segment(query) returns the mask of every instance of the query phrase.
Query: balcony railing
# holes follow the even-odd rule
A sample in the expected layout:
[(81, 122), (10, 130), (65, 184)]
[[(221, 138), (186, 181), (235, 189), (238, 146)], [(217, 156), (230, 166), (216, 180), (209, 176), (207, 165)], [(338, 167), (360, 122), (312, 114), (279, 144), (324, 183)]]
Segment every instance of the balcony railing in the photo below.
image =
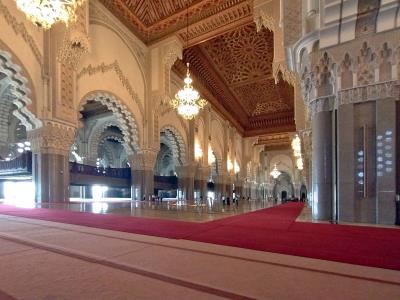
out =
[(98, 168), (94, 166), (87, 165), (70, 162), (70, 173), (73, 174), (78, 174), (96, 176), (100, 176), (126, 179), (131, 177), (131, 169), (129, 168)]
[(32, 153), (29, 151), (23, 153), (18, 157), (12, 160), (8, 161), (0, 161), (0, 175), (28, 175), (32, 174)]

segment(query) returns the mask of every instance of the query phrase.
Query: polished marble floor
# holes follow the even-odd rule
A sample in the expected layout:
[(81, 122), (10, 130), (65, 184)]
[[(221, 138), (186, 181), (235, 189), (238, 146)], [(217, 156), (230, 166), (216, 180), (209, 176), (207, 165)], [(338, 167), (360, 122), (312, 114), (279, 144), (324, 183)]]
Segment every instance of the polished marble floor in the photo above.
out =
[(118, 202), (114, 200), (108, 202), (106, 198), (104, 201), (91, 201), (85, 200), (66, 203), (38, 203), (34, 204), (35, 207), (44, 208), (50, 208), (67, 210), (107, 214), (129, 215), (132, 216), (154, 218), (180, 220), (195, 222), (204, 222), (241, 214), (248, 212), (270, 207), (274, 205), (273, 201), (259, 200), (242, 200), (237, 204), (225, 205), (218, 201), (188, 202), (190, 201), (165, 201), (161, 202), (157, 201), (122, 201)]

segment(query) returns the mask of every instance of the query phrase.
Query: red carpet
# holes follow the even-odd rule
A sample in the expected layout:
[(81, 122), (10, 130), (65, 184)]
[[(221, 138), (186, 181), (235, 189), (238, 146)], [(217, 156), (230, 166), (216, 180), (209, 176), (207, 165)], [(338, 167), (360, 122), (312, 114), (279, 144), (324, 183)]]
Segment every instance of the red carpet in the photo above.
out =
[(304, 205), (300, 203), (290, 203), (283, 205), (205, 223), (197, 223), (112, 215), (97, 214), (49, 209), (29, 209), (17, 208), (12, 206), (0, 205), (0, 214), (10, 215), (113, 230), (140, 234), (179, 239), (183, 239), (245, 248), (342, 262), (377, 267), (400, 270), (400, 229), (390, 229), (371, 227), (295, 222)]

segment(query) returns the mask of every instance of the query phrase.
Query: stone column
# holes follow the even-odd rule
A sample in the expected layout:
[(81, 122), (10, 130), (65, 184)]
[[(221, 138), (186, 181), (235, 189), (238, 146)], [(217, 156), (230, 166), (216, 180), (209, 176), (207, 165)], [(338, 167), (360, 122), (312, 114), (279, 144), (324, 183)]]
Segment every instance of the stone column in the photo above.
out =
[(194, 200), (194, 181), (195, 169), (195, 165), (187, 165), (185, 166), (177, 166), (176, 170), (178, 177), (178, 187), (183, 191), (184, 195), (184, 199), (191, 201)]
[(45, 120), (42, 127), (28, 132), (28, 139), (31, 143), (32, 147), (32, 171), (33, 181), (35, 185), (35, 198), (36, 202), (65, 202), (69, 201), (69, 186), (70, 182), (69, 165), (69, 155), (70, 149), (75, 137), (76, 128), (60, 123), (53, 121)]
[(313, 147), (312, 152), (313, 163), (312, 178), (313, 200), (313, 206), (312, 208), (313, 218), (319, 220), (331, 220), (332, 216), (333, 187), (332, 164), (333, 153), (332, 148), (332, 113), (329, 108), (331, 107), (330, 103), (331, 99), (329, 97), (314, 100), (316, 107), (314, 108), (312, 120), (312, 143)]
[(4, 199), (5, 198), (4, 189), (4, 182), (2, 179), (0, 182), (0, 199)]
[(131, 167), (131, 176), (132, 180), (131, 187), (131, 196), (133, 200), (143, 200), (144, 197), (147, 201), (154, 193), (154, 168), (157, 156), (157, 152), (153, 150), (147, 149), (148, 150), (143, 150), (133, 155), (129, 156), (129, 159)]
[(396, 159), (399, 159), (398, 153), (399, 149), (395, 149), (396, 141), (396, 101), (393, 99), (381, 99), (376, 102), (376, 140), (377, 138), (376, 171), (377, 176), (376, 179), (376, 210), (376, 223), (387, 224), (395, 224), (395, 206), (396, 184), (395, 167)]
[(206, 165), (205, 166), (201, 166), (200, 165), (198, 174), (200, 175), (200, 178), (198, 178), (200, 187), (200, 194), (204, 200), (207, 198), (208, 188), (207, 186), (210, 173), (211, 169), (210, 166)]

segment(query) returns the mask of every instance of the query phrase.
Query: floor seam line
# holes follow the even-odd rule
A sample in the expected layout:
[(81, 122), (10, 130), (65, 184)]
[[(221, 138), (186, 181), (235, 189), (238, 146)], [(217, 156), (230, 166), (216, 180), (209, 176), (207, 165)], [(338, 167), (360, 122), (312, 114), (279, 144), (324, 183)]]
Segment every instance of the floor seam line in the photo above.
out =
[[(208, 255), (220, 256), (228, 258), (258, 263), (278, 266), (291, 269), (290, 268), (302, 270), (317, 273), (329, 274), (329, 275), (345, 277), (353, 278), (357, 278), (361, 280), (374, 281), (382, 281), (379, 279), (371, 278), (355, 275), (350, 275), (342, 273), (323, 270), (313, 269), (305, 267), (297, 266), (291, 266), (286, 264), (276, 263), (275, 262), (252, 259), (242, 257), (223, 254), (200, 250), (183, 248), (177, 246), (165, 245), (157, 243), (149, 242), (145, 242), (134, 240), (116, 237), (111, 237), (107, 235), (86, 232), (77, 230), (69, 229), (61, 229), (56, 226), (52, 227), (55, 228), (66, 231), (70, 231), (74, 232), (103, 237), (107, 238), (141, 243), (148, 244), (149, 247), (154, 246), (158, 246), (181, 250), (183, 251), (200, 253)], [(400, 283), (396, 282), (384, 280), (381, 282), (389, 284), (400, 285)], [(199, 243), (203, 243), (205, 242), (193, 241), (186, 238), (181, 238), (176, 240), (189, 241)], [(41, 220), (40, 221), (57, 223), (58, 224), (66, 224), (51, 221)], [(75, 226), (85, 227), (86, 226), (71, 224)], [(20, 218), (31, 220), (29, 218), (17, 217)], [(232, 246), (228, 246), (226, 247), (239, 248)], [(337, 262), (336, 263), (346, 264), (347, 263)], [(22, 222), (25, 223), (30, 224), (32, 223), (26, 222)], [(104, 230), (105, 229), (97, 228), (96, 229)], [(279, 253), (277, 254), (284, 255), (288, 255)], [(307, 258), (310, 259), (316, 259), (314, 258)], [(258, 251), (257, 249), (252, 251)], [(273, 252), (267, 252), (270, 253), (275, 253)]]
[(103, 257), (98, 257), (87, 254), (86, 255), (78, 253), (72, 250), (59, 247), (53, 247), (44, 245), (41, 243), (25, 239), (21, 239), (10, 235), (5, 235), (0, 233), (0, 238), (22, 244), (33, 246), (34, 248), (58, 254), (96, 264), (120, 270), (161, 281), (195, 290), (202, 292), (232, 299), (252, 300), (257, 298), (249, 297), (224, 290), (215, 288), (204, 284), (200, 284), (170, 276), (127, 265), (122, 264)]

